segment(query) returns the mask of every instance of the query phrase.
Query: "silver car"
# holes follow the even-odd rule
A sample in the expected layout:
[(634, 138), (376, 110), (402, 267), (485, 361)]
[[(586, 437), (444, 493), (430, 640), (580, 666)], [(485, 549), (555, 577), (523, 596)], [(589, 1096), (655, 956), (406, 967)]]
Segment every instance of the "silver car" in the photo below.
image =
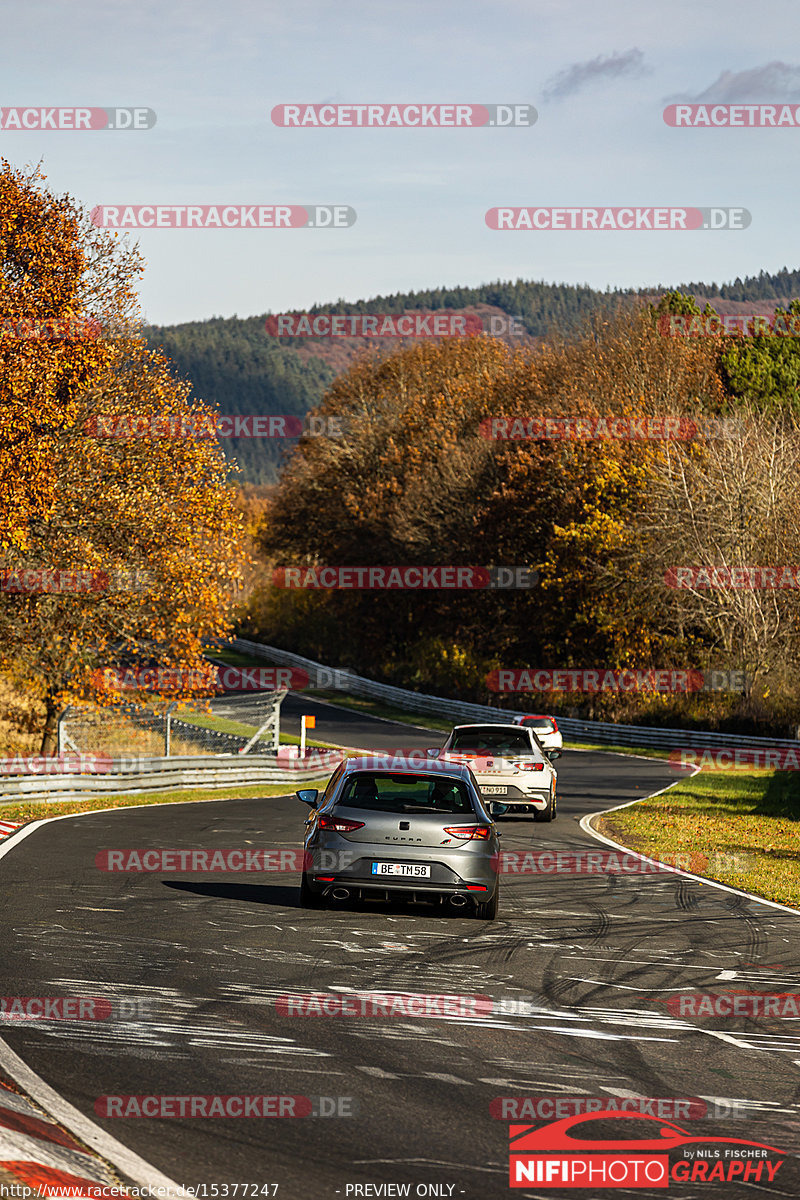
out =
[(301, 904), (305, 907), (323, 907), (329, 902), (370, 897), (389, 900), (398, 895), (414, 901), (436, 901), (454, 913), (473, 912), (479, 919), (494, 920), (498, 905), (499, 836), (469, 766), (432, 761), (418, 766), (387, 767), (384, 759), (352, 758), (338, 766), (321, 797), (316, 789), (302, 789), (295, 794), (312, 809), (306, 822), (304, 866), (301, 881)]
[(494, 724), (455, 725), (440, 751), (428, 750), (429, 755), (437, 754), (440, 761), (451, 763), (465, 763), (471, 767), (485, 803), (491, 804), (491, 812), (496, 815), (517, 812), (531, 813), (536, 821), (552, 821), (557, 815), (557, 774), (551, 760), (561, 756), (561, 750), (544, 750), (532, 728), (513, 724)]

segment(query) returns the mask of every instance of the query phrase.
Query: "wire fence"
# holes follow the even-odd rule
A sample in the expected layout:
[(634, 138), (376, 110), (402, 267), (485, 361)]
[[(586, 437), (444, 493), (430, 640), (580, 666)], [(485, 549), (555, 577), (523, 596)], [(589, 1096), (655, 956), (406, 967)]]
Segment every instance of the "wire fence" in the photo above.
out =
[[(208, 756), (245, 752), (262, 754), (276, 751), (279, 739), (280, 704), (284, 694), (265, 693), (248, 697), (244, 703), (237, 703), (230, 717), (223, 697), (215, 704), (213, 713), (180, 710), (180, 715), (170, 709), (161, 711), (131, 704), (120, 704), (111, 706), (81, 705), (69, 706), (59, 719), (58, 754), (154, 757), (183, 756)], [(235, 731), (224, 726), (236, 725)]]

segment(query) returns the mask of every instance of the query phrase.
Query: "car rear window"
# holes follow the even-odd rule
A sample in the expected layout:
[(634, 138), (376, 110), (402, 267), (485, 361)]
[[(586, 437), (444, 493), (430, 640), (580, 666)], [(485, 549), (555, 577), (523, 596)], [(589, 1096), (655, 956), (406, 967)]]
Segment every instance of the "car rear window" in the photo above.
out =
[(395, 775), (365, 772), (352, 775), (347, 781), (336, 807), (356, 808), (382, 812), (417, 813), (473, 814), (475, 810), (466, 784), (459, 780), (437, 776), (415, 775)]
[(448, 749), (452, 750), (477, 753), (512, 754), (531, 753), (530, 741), (526, 733), (490, 727), (468, 729), (454, 733), (452, 742)]
[(550, 733), (555, 731), (555, 725), (551, 718), (538, 718), (530, 717), (523, 720), (522, 724), (531, 727), (538, 732)]

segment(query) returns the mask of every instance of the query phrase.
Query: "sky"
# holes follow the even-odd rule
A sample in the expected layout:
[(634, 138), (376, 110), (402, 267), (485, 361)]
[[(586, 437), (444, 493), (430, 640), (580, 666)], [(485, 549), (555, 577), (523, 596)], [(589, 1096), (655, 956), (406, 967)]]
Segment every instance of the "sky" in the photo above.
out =
[[(680, 102), (800, 104), (800, 8), (785, 4), (773, 18), (743, 0), (681, 0), (655, 5), (635, 0), (408, 0), (291, 0), (166, 0), (30, 0), (5, 11), (1, 48), (2, 107), (132, 106), (153, 109), (157, 122), (149, 129), (0, 130), (0, 155), (19, 168), (40, 163), (52, 192), (69, 194), (89, 212), (98, 205), (348, 205), (356, 222), (339, 228), (143, 228), (124, 235), (138, 243), (147, 265), (140, 289), (143, 316), (156, 324), (297, 310), (323, 303), (433, 287), (470, 286), (515, 277), (614, 288), (717, 281), (797, 266), (798, 125), (779, 128), (673, 128), (663, 121), (665, 105)], [(529, 104), (539, 116), (530, 127), (430, 128), (281, 128), (270, 117), (276, 104)], [(484, 214), (500, 206), (565, 207), (654, 206), (741, 207), (752, 215), (746, 229), (647, 230), (491, 229)]]

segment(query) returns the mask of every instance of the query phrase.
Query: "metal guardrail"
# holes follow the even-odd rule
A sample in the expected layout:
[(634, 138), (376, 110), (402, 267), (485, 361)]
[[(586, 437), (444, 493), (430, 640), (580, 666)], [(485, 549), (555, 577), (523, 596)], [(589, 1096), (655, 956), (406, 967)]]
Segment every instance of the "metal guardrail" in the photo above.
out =
[[(236, 637), (232, 644), (236, 650), (282, 665), (291, 666), (307, 671), (313, 683), (314, 678), (334, 679), (336, 688), (352, 695), (381, 700), (408, 711), (442, 717), (455, 723), (476, 721), (496, 723), (505, 723), (516, 711), (458, 701), (415, 692), (369, 680), (347, 671), (337, 670), (281, 649)], [(566, 737), (613, 746), (702, 749), (717, 747), (752, 747), (798, 749), (798, 740), (736, 735), (720, 733), (584, 721), (558, 716), (558, 725)]]
[(327, 776), (341, 760), (343, 753), (335, 751), (316, 752), (306, 755), (306, 762), (298, 759), (279, 762), (274, 755), (223, 756), (117, 759), (96, 773), (83, 774), (73, 773), (33, 774), (0, 777), (0, 801), (49, 798), (53, 800), (96, 797), (107, 795), (170, 790), (186, 787), (218, 788), (267, 784), (305, 782)]

